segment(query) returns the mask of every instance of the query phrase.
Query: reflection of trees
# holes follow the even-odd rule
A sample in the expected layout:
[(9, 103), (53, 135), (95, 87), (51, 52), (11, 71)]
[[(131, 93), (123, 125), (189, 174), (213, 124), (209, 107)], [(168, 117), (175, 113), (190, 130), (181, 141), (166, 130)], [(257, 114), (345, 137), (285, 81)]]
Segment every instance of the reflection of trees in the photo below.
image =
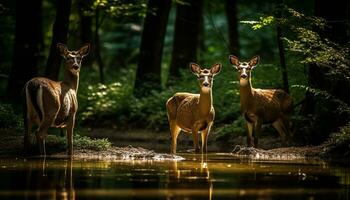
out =
[(213, 185), (207, 161), (207, 155), (194, 155), (194, 159), (201, 161), (199, 162), (180, 162), (174, 161), (170, 169), (167, 187), (168, 189), (167, 199), (183, 199), (190, 196), (190, 199), (206, 199), (211, 200), (212, 198)]
[(48, 170), (45, 158), (38, 162), (34, 162), (29, 165), (26, 173), (26, 179), (25, 185), (26, 191), (24, 195), (25, 199), (33, 199), (34, 196), (37, 200), (41, 199), (50, 200), (75, 200), (75, 193), (73, 184), (72, 173), (72, 159), (65, 160), (64, 167), (58, 166), (51, 166)]

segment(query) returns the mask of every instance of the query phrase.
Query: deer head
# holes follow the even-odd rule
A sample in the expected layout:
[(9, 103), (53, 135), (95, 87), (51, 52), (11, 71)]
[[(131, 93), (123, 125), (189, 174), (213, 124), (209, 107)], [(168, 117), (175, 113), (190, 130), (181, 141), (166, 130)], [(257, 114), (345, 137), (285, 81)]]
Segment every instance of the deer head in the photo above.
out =
[(79, 73), (82, 60), (88, 54), (90, 50), (90, 44), (86, 44), (83, 46), (77, 51), (69, 51), (66, 45), (59, 43), (58, 42), (57, 47), (61, 55), (66, 61), (67, 65), (66, 64), (67, 70), (68, 70), (74, 74), (78, 74)]
[(213, 83), (213, 77), (220, 72), (221, 68), (221, 65), (219, 64), (215, 64), (209, 69), (205, 69), (207, 68), (202, 69), (198, 64), (194, 63), (190, 63), (190, 68), (192, 72), (196, 75), (198, 79), (199, 87), (202, 89), (209, 89), (212, 87)]
[(231, 64), (235, 66), (235, 67), (238, 71), (238, 74), (241, 86), (242, 85), (248, 84), (251, 77), (251, 71), (258, 65), (260, 58), (259, 56), (253, 56), (250, 60), (249, 62), (240, 62), (238, 58), (236, 56), (232, 55), (229, 56)]

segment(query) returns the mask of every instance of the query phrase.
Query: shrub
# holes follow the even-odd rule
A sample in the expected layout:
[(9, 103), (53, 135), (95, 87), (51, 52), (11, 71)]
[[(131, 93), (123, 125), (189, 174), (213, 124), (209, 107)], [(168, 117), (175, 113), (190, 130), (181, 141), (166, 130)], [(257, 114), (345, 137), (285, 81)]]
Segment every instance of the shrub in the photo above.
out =
[(8, 104), (0, 103), (0, 128), (14, 128), (20, 130), (22, 130), (24, 126), (23, 125), (23, 117), (16, 113), (12, 106), (13, 105)]

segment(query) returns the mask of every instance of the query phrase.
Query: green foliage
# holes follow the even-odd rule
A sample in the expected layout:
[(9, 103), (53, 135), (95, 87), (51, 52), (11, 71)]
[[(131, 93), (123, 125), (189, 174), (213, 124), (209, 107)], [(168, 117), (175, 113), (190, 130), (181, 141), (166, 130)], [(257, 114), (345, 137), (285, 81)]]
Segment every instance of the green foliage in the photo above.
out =
[(118, 82), (108, 84), (104, 84), (88, 85), (84, 90), (79, 93), (79, 97), (80, 109), (81, 114), (80, 115), (82, 120), (91, 119), (91, 118), (98, 119), (118, 113), (128, 107), (128, 100), (130, 97), (130, 88), (127, 87)]
[[(112, 144), (109, 140), (105, 138), (101, 139), (91, 138), (86, 136), (82, 136), (78, 134), (75, 134), (73, 138), (73, 145), (74, 149), (88, 150), (103, 151), (108, 150), (112, 145)], [(46, 138), (47, 145), (53, 147), (58, 148), (63, 150), (67, 145), (67, 142), (66, 137), (61, 137), (54, 135), (48, 135), (47, 140)]]
[(341, 155), (342, 158), (344, 158), (343, 156), (349, 157), (350, 155), (350, 123), (349, 123), (342, 127), (341, 127), (339, 131), (332, 134), (331, 134), (329, 139), (325, 142), (326, 146), (325, 151), (326, 154), (334, 154)]
[(15, 112), (15, 111), (12, 106), (13, 105), (8, 104), (0, 103), (0, 128), (13, 128), (19, 130), (23, 130), (23, 117)]

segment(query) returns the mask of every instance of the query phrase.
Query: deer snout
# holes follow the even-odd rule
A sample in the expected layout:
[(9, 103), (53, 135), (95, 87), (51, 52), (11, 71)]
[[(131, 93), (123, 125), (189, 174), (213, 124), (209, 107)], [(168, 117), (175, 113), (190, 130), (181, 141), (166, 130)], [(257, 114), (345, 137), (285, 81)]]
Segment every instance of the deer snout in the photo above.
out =
[(240, 75), (240, 77), (245, 79), (249, 76), (245, 73), (243, 73)]
[(203, 82), (203, 86), (208, 87), (210, 86), (210, 83), (208, 82)]

